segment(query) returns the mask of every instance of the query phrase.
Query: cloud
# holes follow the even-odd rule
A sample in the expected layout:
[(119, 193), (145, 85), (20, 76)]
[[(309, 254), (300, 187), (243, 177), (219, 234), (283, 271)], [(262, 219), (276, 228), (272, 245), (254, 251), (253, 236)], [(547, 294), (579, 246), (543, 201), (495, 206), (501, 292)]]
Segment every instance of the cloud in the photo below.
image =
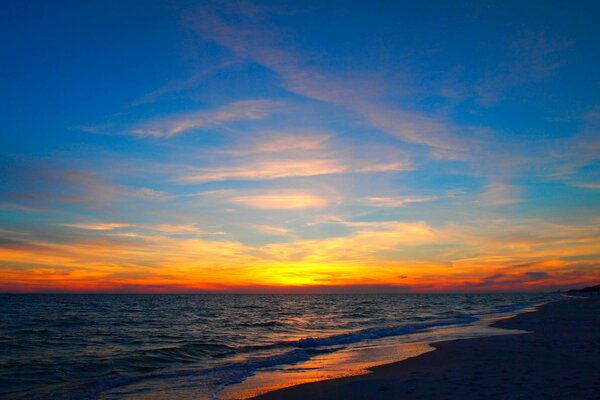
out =
[(229, 202), (247, 207), (259, 209), (282, 210), (309, 209), (312, 208), (323, 208), (329, 205), (329, 201), (325, 198), (314, 194), (295, 191), (274, 191), (269, 193), (253, 195), (242, 195), (230, 197), (228, 200)]
[(327, 159), (308, 159), (304, 160), (270, 160), (258, 161), (254, 164), (237, 167), (194, 168), (188, 175), (176, 178), (176, 181), (186, 183), (202, 183), (218, 181), (239, 180), (268, 180), (292, 177), (302, 177), (346, 173), (393, 172), (411, 170), (410, 164), (401, 162), (365, 165), (355, 168), (345, 165), (341, 160)]
[(188, 175), (175, 179), (180, 182), (191, 183), (202, 183), (214, 181), (241, 180), (266, 180), (290, 177), (315, 176), (318, 175), (342, 173), (347, 171), (347, 167), (342, 164), (337, 160), (316, 159), (314, 160), (282, 160), (260, 161), (253, 165), (249, 165), (241, 167), (228, 167), (196, 168)]
[(514, 287), (525, 287), (533, 285), (539, 285), (541, 282), (551, 278), (550, 274), (546, 272), (533, 271), (527, 272), (515, 272), (508, 270), (502, 270), (503, 272), (498, 273), (486, 276), (478, 281), (466, 282), (466, 287), (475, 287), (499, 290)]
[(275, 153), (285, 151), (309, 151), (320, 150), (326, 147), (326, 143), (334, 135), (329, 133), (299, 132), (273, 132), (265, 134), (263, 140), (253, 145), (251, 151), (259, 153)]
[(210, 110), (203, 110), (192, 112), (177, 114), (145, 122), (129, 130), (129, 133), (142, 136), (161, 137), (168, 137), (183, 133), (192, 130), (210, 127), (236, 121), (253, 120), (258, 120), (263, 119), (273, 113), (281, 104), (281, 102), (270, 100), (239, 100), (222, 107)]
[(513, 185), (501, 183), (491, 183), (486, 186), (484, 192), (479, 197), (478, 201), (485, 206), (497, 206), (508, 205), (518, 203), (524, 201), (517, 196), (520, 192), (519, 188)]
[(359, 102), (353, 106), (358, 111), (376, 128), (406, 142), (424, 145), (435, 149), (438, 156), (445, 158), (462, 159), (469, 146), (463, 139), (452, 134), (456, 129), (449, 123), (434, 117), (422, 115), (416, 113), (396, 109), (379, 102)]
[(131, 193), (137, 197), (149, 199), (154, 200), (165, 200), (170, 197), (169, 193), (148, 188), (142, 188), (138, 189), (133, 189)]
[(422, 222), (405, 222), (389, 221), (387, 222), (349, 222), (345, 225), (355, 228), (354, 232), (347, 236), (330, 237), (316, 240), (298, 240), (287, 243), (277, 243), (269, 244), (260, 249), (266, 258), (274, 258), (280, 261), (291, 262), (308, 262), (320, 265), (355, 262), (363, 265), (374, 265), (387, 259), (385, 252), (400, 252), (410, 247), (431, 243), (443, 237), (443, 232), (435, 229), (426, 223)]
[(49, 211), (39, 208), (31, 207), (23, 205), (11, 203), (9, 202), (0, 202), (0, 209), (10, 210), (14, 210), (24, 212), (28, 212), (33, 213), (38, 212)]
[(291, 158), (295, 155), (305, 155), (314, 158), (330, 158), (332, 145), (331, 140), (335, 137), (335, 133), (310, 130), (269, 130), (253, 132), (251, 134), (238, 137), (235, 144), (225, 148), (211, 148), (207, 153), (238, 159), (252, 157), (275, 157), (283, 154)]
[(294, 177), (306, 177), (337, 174), (391, 172), (410, 171), (415, 169), (404, 153), (371, 144), (359, 146), (354, 146), (337, 142), (333, 133), (322, 133), (310, 131), (282, 132), (268, 132), (253, 133), (252, 139), (242, 139), (242, 143), (228, 148), (207, 149), (202, 155), (207, 158), (218, 154), (217, 166), (190, 167), (184, 175), (174, 178), (174, 182), (187, 183), (200, 183), (239, 180), (247, 181), (280, 179)]
[(406, 171), (410, 171), (414, 170), (410, 162), (405, 161), (401, 161), (399, 162), (377, 163), (368, 164), (370, 163), (365, 163), (365, 165), (357, 166), (349, 172), (367, 173), (378, 172), (387, 172)]
[(128, 237), (149, 237), (148, 235), (140, 234), (134, 232), (147, 231), (169, 234), (191, 234), (214, 235), (220, 235), (224, 232), (214, 232), (203, 230), (192, 224), (169, 224), (165, 223), (152, 225), (150, 224), (113, 223), (108, 222), (100, 222), (96, 223), (70, 223), (58, 224), (61, 226), (83, 230), (98, 231), (111, 231), (113, 230), (128, 231), (115, 234)]
[(256, 225), (252, 225), (252, 228), (262, 233), (274, 235), (287, 235), (291, 232), (290, 229), (284, 227), (267, 225), (258, 225), (254, 224)]
[(578, 183), (573, 183), (570, 185), (577, 187), (589, 189), (600, 189), (600, 182), (586, 182), (584, 183), (580, 182), (576, 182)]
[(6, 282), (10, 282), (16, 291), (20, 288), (29, 288), (34, 291), (43, 288), (51, 288), (55, 290), (103, 290), (125, 285), (151, 286), (155, 285), (178, 286), (183, 282), (198, 289), (210, 287), (223, 281), (223, 276), (229, 275), (235, 283), (235, 278), (242, 269), (241, 265), (252, 260), (252, 256), (245, 254), (247, 247), (237, 242), (222, 240), (208, 240), (201, 238), (175, 238), (163, 235), (134, 237), (113, 236), (107, 233), (97, 237), (77, 236), (60, 243), (33, 239), (17, 244), (3, 244), (0, 239), (0, 268), (3, 277), (2, 290), (9, 288)]
[(62, 226), (79, 229), (86, 230), (100, 230), (100, 231), (117, 229), (134, 226), (133, 225), (124, 223), (82, 223), (80, 224), (59, 224)]
[(131, 106), (137, 106), (154, 102), (158, 99), (166, 95), (187, 90), (196, 86), (205, 78), (210, 76), (225, 68), (238, 64), (237, 62), (230, 61), (228, 62), (224, 62), (218, 65), (206, 68), (198, 71), (188, 78), (184, 80), (171, 82), (148, 93), (137, 99), (131, 103)]
[(432, 201), (439, 199), (439, 196), (408, 196), (404, 197), (370, 197), (363, 200), (364, 204), (375, 207), (402, 207), (408, 204), (412, 203), (416, 203)]
[(549, 275), (547, 272), (539, 271), (532, 271), (524, 273), (526, 276), (533, 280), (545, 279), (549, 277)]
[(160, 232), (168, 233), (181, 234), (200, 234), (207, 232), (201, 229), (200, 229), (194, 225), (187, 225), (165, 224), (156, 224), (158, 225), (146, 226), (146, 227), (153, 230)]
[(133, 199), (138, 200), (162, 201), (169, 197), (168, 193), (144, 187), (133, 187), (111, 182), (105, 178), (105, 174), (100, 174), (94, 171), (72, 168), (66, 168), (45, 162), (33, 161), (21, 161), (11, 165), (7, 170), (6, 179), (2, 184), (5, 190), (1, 191), (0, 200), (4, 197), (12, 203), (18, 203), (20, 207), (30, 207), (40, 204), (47, 208), (57, 204), (66, 205), (77, 205), (86, 209), (100, 209), (110, 207), (117, 203), (125, 203)]

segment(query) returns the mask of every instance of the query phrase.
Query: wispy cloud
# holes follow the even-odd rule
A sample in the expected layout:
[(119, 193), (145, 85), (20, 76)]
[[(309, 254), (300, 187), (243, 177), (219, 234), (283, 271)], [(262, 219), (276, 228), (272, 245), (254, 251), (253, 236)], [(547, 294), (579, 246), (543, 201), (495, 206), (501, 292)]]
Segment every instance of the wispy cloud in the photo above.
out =
[(168, 137), (197, 129), (205, 128), (224, 124), (229, 122), (249, 120), (260, 120), (272, 114), (281, 104), (281, 102), (270, 100), (240, 100), (218, 108), (209, 110), (203, 110), (179, 114), (144, 122), (129, 130), (129, 133), (142, 136), (161, 137)]
[(364, 145), (361, 147), (340, 143), (334, 133), (322, 133), (310, 131), (298, 131), (294, 132), (259, 132), (253, 135), (251, 139), (243, 139), (241, 143), (225, 148), (206, 149), (202, 154), (209, 159), (216, 155), (216, 166), (189, 167), (183, 175), (173, 178), (176, 183), (199, 183), (242, 180), (247, 181), (270, 180), (295, 177), (310, 177), (324, 175), (360, 173), (377, 173), (411, 171), (415, 168), (407, 155), (399, 151), (393, 151), (383, 146)]
[(195, 168), (188, 175), (177, 178), (176, 181), (187, 183), (202, 183), (216, 181), (241, 180), (268, 180), (293, 177), (302, 177), (346, 173), (390, 172), (405, 171), (412, 169), (408, 163), (397, 162), (393, 163), (364, 165), (357, 167), (346, 166), (341, 160), (317, 159), (308, 159), (304, 160), (266, 160), (238, 167)]
[(330, 202), (324, 197), (311, 193), (287, 190), (289, 191), (270, 191), (272, 192), (253, 195), (239, 195), (233, 196), (228, 199), (229, 202), (251, 208), (271, 210), (290, 210), (299, 209), (322, 208), (327, 206)]
[(346, 172), (347, 168), (338, 160), (282, 160), (260, 161), (253, 165), (233, 167), (195, 168), (189, 175), (177, 178), (177, 181), (189, 183), (201, 183), (215, 181), (238, 180), (266, 180), (291, 177), (313, 176)]
[(287, 132), (275, 132), (267, 133), (261, 141), (251, 146), (251, 151), (259, 153), (275, 153), (285, 151), (311, 151), (320, 150), (327, 147), (327, 142), (333, 135), (332, 133), (306, 132), (299, 131), (295, 132)]
[(131, 103), (131, 106), (137, 106), (157, 101), (160, 98), (169, 94), (185, 91), (197, 86), (206, 78), (228, 67), (235, 65), (240, 63), (233, 61), (225, 62), (218, 65), (202, 69), (198, 71), (186, 79), (177, 81), (170, 82), (142, 96)]
[(490, 183), (485, 188), (484, 192), (478, 197), (478, 202), (485, 206), (497, 206), (508, 205), (518, 203), (524, 201), (519, 196), (521, 190), (516, 186), (503, 183)]
[(187, 235), (191, 234), (196, 235), (221, 235), (225, 233), (219, 232), (208, 231), (191, 224), (172, 224), (168, 223), (156, 224), (141, 224), (109, 222), (93, 222), (91, 223), (68, 223), (58, 224), (61, 226), (83, 230), (98, 231), (107, 231), (120, 230), (119, 235), (134, 237), (149, 237), (146, 235), (142, 235), (135, 233), (140, 231), (178, 235), (183, 234)]
[(148, 228), (160, 232), (178, 234), (202, 234), (207, 232), (193, 225), (161, 224), (146, 226)]
[(336, 135), (332, 132), (327, 132), (316, 130), (304, 129), (288, 130), (278, 130), (254, 131), (248, 135), (238, 136), (235, 142), (226, 147), (205, 149), (204, 152), (217, 155), (220, 157), (229, 157), (233, 160), (252, 157), (278, 157), (283, 155), (293, 158), (293, 156), (301, 154), (313, 158), (325, 158), (329, 157), (333, 154), (332, 147), (332, 140)]
[(24, 205), (7, 202), (0, 202), (0, 209), (10, 210), (14, 210), (22, 212), (32, 212), (30, 213), (48, 211), (41, 208), (30, 207)]
[(271, 235), (287, 235), (291, 233), (290, 229), (284, 227), (278, 226), (256, 224), (251, 226), (254, 229), (259, 232)]
[(363, 200), (364, 204), (375, 207), (402, 207), (412, 203), (418, 203), (432, 201), (439, 199), (439, 196), (406, 196), (404, 197), (370, 197)]
[(366, 163), (349, 169), (349, 172), (367, 173), (374, 172), (389, 172), (406, 171), (410, 171), (414, 170), (414, 169), (411, 163), (407, 161), (396, 161), (398, 162), (376, 163)]
[(52, 205), (66, 205), (77, 206), (87, 209), (107, 208), (117, 203), (122, 203), (133, 199), (160, 202), (169, 198), (169, 193), (146, 187), (134, 187), (112, 182), (106, 175), (92, 170), (71, 168), (64, 167), (53, 164), (30, 160), (18, 162), (11, 166), (11, 172), (7, 177), (6, 184), (10, 185), (11, 190), (3, 192), (0, 198), (4, 197), (12, 202), (17, 202), (22, 206), (35, 206), (42, 203), (46, 209)]
[(62, 226), (79, 229), (86, 230), (97, 230), (101, 231), (118, 229), (127, 227), (131, 227), (132, 225), (124, 223), (81, 223), (79, 224), (76, 223), (72, 224), (59, 224)]
[(301, 240), (288, 243), (277, 243), (264, 246), (261, 250), (268, 253), (272, 257), (278, 258), (282, 260), (321, 263), (329, 263), (356, 261), (370, 264), (374, 259), (386, 259), (382, 254), (388, 251), (398, 251), (403, 248), (430, 243), (441, 237), (440, 232), (423, 222), (404, 222), (388, 221), (386, 222), (365, 222), (353, 224), (357, 231), (348, 236), (335, 237), (318, 240)]
[(575, 182), (577, 183), (572, 183), (572, 186), (589, 189), (600, 189), (600, 182)]

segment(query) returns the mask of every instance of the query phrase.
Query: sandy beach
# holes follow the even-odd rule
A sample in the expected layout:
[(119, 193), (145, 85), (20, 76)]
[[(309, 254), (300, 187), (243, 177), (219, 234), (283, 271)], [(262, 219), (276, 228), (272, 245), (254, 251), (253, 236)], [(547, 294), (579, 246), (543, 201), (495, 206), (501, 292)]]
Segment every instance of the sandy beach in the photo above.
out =
[(372, 368), (369, 374), (292, 386), (256, 397), (261, 400), (328, 399), (507, 399), (600, 399), (600, 299), (574, 299), (570, 298), (540, 306), (538, 310), (495, 322), (493, 326), (501, 328), (525, 330), (529, 333), (440, 342), (433, 344), (436, 350), (407, 360)]

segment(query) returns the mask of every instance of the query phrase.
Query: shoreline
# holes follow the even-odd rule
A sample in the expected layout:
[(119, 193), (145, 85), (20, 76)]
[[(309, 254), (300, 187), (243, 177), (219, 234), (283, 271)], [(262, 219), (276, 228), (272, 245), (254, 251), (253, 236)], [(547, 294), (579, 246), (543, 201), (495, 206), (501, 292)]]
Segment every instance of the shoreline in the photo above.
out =
[(462, 340), (483, 337), (525, 333), (526, 331), (515, 329), (510, 330), (492, 327), (493, 322), (508, 319), (520, 314), (536, 311), (537, 307), (558, 300), (554, 299), (508, 312), (495, 313), (471, 323), (435, 327), (410, 334), (381, 338), (374, 341), (347, 347), (337, 351), (316, 356), (281, 369), (262, 371), (257, 371), (241, 382), (226, 386), (219, 391), (217, 397), (223, 400), (249, 400), (264, 394), (298, 385), (358, 376), (368, 374), (374, 368), (403, 361), (435, 350), (433, 344), (445, 341), (458, 339)]
[(482, 398), (515, 399), (555, 398), (584, 399), (600, 399), (600, 300), (584, 298), (564, 298), (535, 307), (535, 311), (526, 311), (513, 316), (494, 321), (489, 327), (518, 331), (499, 335), (440, 341), (429, 344), (436, 350), (427, 352), (402, 360), (367, 368), (367, 373), (300, 384), (264, 393), (252, 398), (257, 400), (298, 399), (395, 399), (399, 398), (422, 399), (438, 398), (445, 399), (478, 399)]

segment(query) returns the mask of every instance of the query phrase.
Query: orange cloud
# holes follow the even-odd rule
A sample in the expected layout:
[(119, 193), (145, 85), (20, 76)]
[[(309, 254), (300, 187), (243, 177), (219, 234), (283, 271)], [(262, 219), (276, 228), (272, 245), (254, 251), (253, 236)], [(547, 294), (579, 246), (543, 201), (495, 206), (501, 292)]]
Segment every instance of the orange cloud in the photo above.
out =
[(251, 165), (235, 167), (196, 168), (189, 175), (178, 178), (177, 181), (191, 183), (199, 183), (215, 181), (236, 180), (265, 180), (292, 177), (311, 176), (341, 173), (347, 171), (347, 167), (337, 160), (317, 159), (308, 159), (306, 160), (276, 160), (260, 161)]
[(232, 203), (258, 209), (285, 210), (316, 208), (322, 208), (327, 206), (330, 202), (325, 198), (314, 194), (291, 191), (276, 191), (271, 193), (252, 195), (242, 195), (230, 197), (228, 201)]
[[(545, 288), (561, 287), (594, 281), (600, 273), (600, 260), (597, 254), (600, 242), (597, 226), (554, 225), (532, 221), (521, 227), (515, 226), (500, 229), (507, 221), (497, 221), (491, 234), (486, 228), (448, 225), (437, 228), (424, 222), (351, 222), (338, 218), (328, 218), (329, 223), (336, 221), (352, 231), (349, 235), (307, 240), (294, 237), (284, 228), (267, 225), (252, 226), (256, 231), (287, 236), (286, 242), (252, 246), (228, 239), (179, 236), (170, 233), (196, 233), (198, 227), (183, 225), (156, 225), (140, 233), (137, 226), (122, 227), (117, 233), (107, 230), (92, 230), (94, 237), (75, 236), (69, 241), (59, 243), (33, 239), (8, 230), (3, 232), (19, 239), (0, 238), (0, 271), (3, 277), (0, 290), (79, 290), (190, 291), (194, 290), (225, 291), (248, 290), (253, 287), (266, 291), (285, 291), (286, 286), (294, 291), (347, 287), (363, 288), (380, 287), (422, 291), (497, 290), (541, 290)], [(268, 197), (250, 198), (269, 208), (300, 201), (295, 207), (305, 207), (309, 200), (298, 200), (303, 195), (287, 193)]]
[(81, 224), (61, 224), (62, 226), (80, 229), (87, 230), (110, 230), (133, 226), (125, 223), (96, 223), (98, 224), (89, 223), (87, 224), (83, 223)]

